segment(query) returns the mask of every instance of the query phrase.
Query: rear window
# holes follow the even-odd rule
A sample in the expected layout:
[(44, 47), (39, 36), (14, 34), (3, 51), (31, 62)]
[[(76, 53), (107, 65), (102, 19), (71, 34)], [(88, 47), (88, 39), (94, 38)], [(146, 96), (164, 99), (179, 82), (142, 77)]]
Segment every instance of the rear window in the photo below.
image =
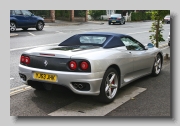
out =
[(80, 43), (87, 43), (98, 44), (102, 44), (106, 41), (106, 37), (104, 36), (82, 36), (78, 39), (80, 39)]
[(121, 17), (121, 14), (114, 14), (112, 15), (110, 16), (112, 17)]
[(170, 18), (169, 14), (168, 16), (165, 16), (165, 18)]

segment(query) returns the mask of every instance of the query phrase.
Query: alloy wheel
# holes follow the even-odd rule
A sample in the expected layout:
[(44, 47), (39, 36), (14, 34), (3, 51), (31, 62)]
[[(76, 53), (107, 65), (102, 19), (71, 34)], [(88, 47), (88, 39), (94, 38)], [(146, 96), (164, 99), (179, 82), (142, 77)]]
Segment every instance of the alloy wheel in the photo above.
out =
[(117, 76), (114, 72), (110, 72), (112, 73), (109, 73), (106, 79), (105, 83), (106, 87), (105, 85), (105, 91), (107, 98), (111, 99), (114, 98), (115, 94), (116, 95), (118, 88), (117, 90), (118, 86), (118, 80)]

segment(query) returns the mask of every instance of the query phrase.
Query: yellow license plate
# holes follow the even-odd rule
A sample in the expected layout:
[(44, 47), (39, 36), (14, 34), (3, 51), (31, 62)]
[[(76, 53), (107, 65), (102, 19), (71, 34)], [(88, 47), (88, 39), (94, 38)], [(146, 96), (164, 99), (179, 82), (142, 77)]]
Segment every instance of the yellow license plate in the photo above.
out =
[(113, 21), (111, 22), (115, 22), (117, 21)]
[(44, 73), (35, 72), (34, 74), (34, 78), (39, 80), (43, 80), (47, 81), (56, 82), (57, 80), (57, 75)]

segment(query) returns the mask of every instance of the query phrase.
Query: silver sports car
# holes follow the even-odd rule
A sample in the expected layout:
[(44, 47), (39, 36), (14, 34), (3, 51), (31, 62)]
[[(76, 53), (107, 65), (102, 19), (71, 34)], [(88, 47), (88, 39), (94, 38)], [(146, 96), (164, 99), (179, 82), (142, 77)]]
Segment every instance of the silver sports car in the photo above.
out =
[(56, 46), (49, 46), (36, 48), (25, 51), (21, 56), (20, 60), (19, 69), (19, 74), (21, 79), (25, 84), (29, 85), (37, 90), (44, 89), (50, 90), (54, 84), (63, 86), (67, 87), (75, 93), (85, 95), (96, 95), (99, 100), (108, 103), (113, 101), (118, 91), (118, 89), (135, 80), (146, 75), (150, 74), (156, 76), (160, 74), (162, 66), (163, 60), (163, 56), (161, 51), (150, 43), (148, 45), (144, 45), (132, 37), (128, 35), (112, 33), (102, 32), (87, 32), (89, 33), (77, 34), (69, 38)]

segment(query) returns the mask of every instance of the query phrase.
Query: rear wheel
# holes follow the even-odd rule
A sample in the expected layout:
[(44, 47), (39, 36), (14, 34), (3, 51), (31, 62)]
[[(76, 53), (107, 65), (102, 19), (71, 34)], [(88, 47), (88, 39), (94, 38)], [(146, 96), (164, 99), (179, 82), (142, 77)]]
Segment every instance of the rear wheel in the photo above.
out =
[(160, 74), (162, 67), (162, 59), (160, 55), (158, 54), (155, 59), (155, 60), (152, 71), (152, 76), (158, 76)]
[(114, 68), (109, 68), (105, 73), (101, 84), (100, 93), (98, 97), (99, 100), (103, 102), (108, 103), (112, 102), (115, 98), (116, 94), (117, 96), (119, 81), (119, 76), (117, 72)]
[(15, 22), (10, 22), (10, 31), (12, 32), (16, 31), (16, 26)]
[(39, 32), (40, 31), (44, 28), (44, 25), (42, 21), (38, 21), (37, 26), (36, 24), (36, 28)]
[(124, 25), (125, 23), (125, 19), (123, 23)]
[(109, 24), (110, 25), (111, 25), (110, 21)]

